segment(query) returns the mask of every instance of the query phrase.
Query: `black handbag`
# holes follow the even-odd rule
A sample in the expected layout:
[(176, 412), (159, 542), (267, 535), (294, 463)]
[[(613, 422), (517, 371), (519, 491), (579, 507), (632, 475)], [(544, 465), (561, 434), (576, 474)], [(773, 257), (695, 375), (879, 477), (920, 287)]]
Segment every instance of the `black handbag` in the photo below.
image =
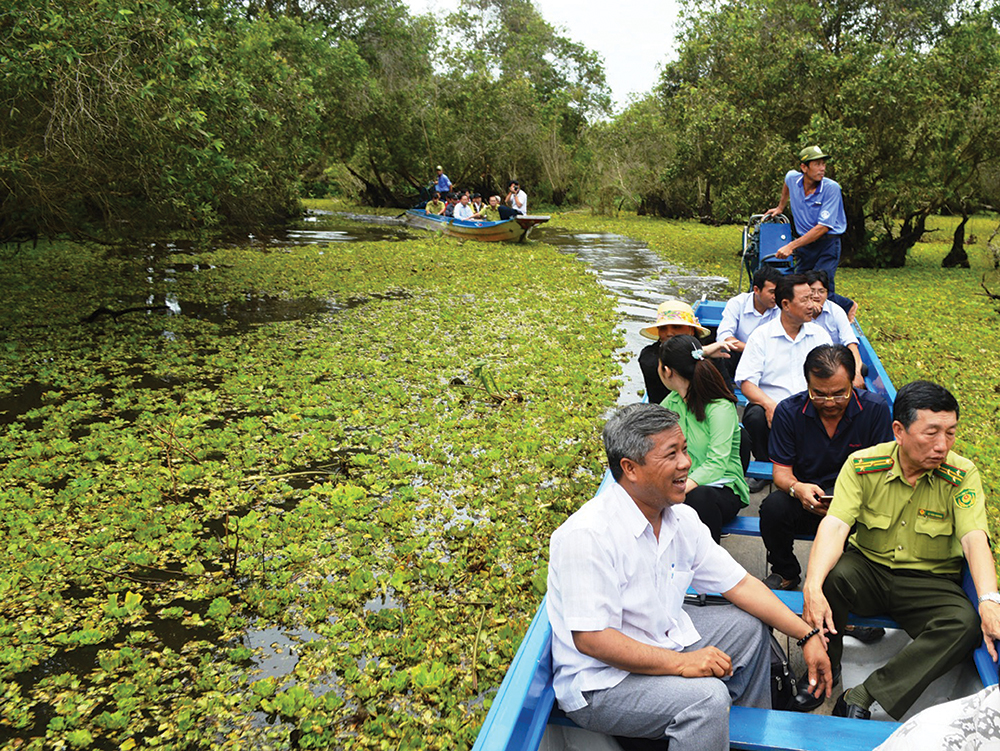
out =
[(773, 634), (770, 638), (771, 654), (771, 686), (772, 708), (776, 710), (791, 710), (792, 701), (797, 692), (797, 679), (783, 648)]

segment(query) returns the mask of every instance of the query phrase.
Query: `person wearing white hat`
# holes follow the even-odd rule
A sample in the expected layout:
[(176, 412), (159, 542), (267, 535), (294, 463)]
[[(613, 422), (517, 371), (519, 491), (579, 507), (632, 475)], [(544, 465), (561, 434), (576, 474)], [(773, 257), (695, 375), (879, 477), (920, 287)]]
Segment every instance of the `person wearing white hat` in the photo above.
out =
[[(642, 328), (639, 333), (644, 337), (656, 341), (641, 350), (638, 359), (649, 403), (661, 403), (670, 392), (660, 379), (658, 372), (660, 342), (677, 335), (689, 335), (704, 339), (712, 332), (700, 324), (690, 305), (680, 300), (668, 300), (658, 305), (656, 320), (652, 325)], [(730, 345), (716, 342), (704, 346), (705, 356), (711, 358), (727, 358)], [(719, 359), (711, 359), (713, 363), (728, 384), (731, 380), (729, 372)]]

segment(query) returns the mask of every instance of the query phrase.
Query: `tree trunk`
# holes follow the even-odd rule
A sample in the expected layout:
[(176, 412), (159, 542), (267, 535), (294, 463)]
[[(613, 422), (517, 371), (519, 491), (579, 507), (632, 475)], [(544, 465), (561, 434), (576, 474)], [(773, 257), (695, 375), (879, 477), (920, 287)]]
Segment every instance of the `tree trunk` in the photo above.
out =
[(852, 197), (845, 197), (844, 205), (847, 222), (847, 229), (842, 237), (841, 266), (862, 266), (866, 265), (864, 261), (865, 252), (868, 242), (866, 226), (866, 219), (863, 202)]
[(867, 265), (891, 268), (902, 268), (905, 264), (907, 251), (917, 242), (925, 232), (926, 213), (922, 213), (916, 216), (911, 215), (905, 219), (897, 237), (887, 236), (881, 239), (875, 248), (873, 263)]
[(969, 268), (970, 265), (964, 242), (965, 238), (965, 227), (969, 218), (969, 214), (963, 213), (962, 220), (955, 230), (953, 238), (953, 243), (950, 251), (942, 262), (942, 268)]

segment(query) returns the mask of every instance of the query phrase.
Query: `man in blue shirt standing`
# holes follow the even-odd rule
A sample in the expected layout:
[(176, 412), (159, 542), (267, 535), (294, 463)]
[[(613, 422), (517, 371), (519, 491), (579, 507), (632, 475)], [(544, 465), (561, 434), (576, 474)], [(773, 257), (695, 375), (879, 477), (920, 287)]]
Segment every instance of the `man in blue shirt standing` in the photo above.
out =
[(778, 258), (786, 258), (795, 253), (796, 257), (795, 272), (800, 274), (813, 269), (826, 271), (829, 281), (829, 292), (834, 302), (840, 303), (834, 294), (834, 278), (841, 254), (841, 237), (847, 226), (841, 189), (838, 183), (825, 177), (826, 164), (829, 157), (819, 146), (810, 146), (800, 151), (800, 171), (792, 170), (786, 173), (778, 206), (765, 211), (765, 216), (773, 216), (781, 213), (790, 201), (797, 238), (775, 251)]
[(450, 180), (446, 174), (444, 174), (442, 166), (440, 165), (436, 166), (437, 173), (437, 180), (435, 184), (435, 188), (443, 197), (449, 194), (451, 190), (452, 184)]

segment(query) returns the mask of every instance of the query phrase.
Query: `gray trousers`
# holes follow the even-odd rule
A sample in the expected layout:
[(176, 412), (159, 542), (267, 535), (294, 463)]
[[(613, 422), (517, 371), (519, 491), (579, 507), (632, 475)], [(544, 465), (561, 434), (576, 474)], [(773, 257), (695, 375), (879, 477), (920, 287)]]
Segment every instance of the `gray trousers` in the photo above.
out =
[(688, 652), (714, 645), (732, 659), (733, 675), (724, 679), (630, 674), (619, 684), (611, 688), (583, 693), (589, 706), (566, 714), (579, 726), (592, 731), (618, 736), (669, 740), (670, 751), (729, 751), (729, 708), (731, 703), (748, 707), (771, 708), (769, 628), (757, 619), (732, 605), (685, 606), (684, 610), (689, 614), (702, 639), (683, 651)]

